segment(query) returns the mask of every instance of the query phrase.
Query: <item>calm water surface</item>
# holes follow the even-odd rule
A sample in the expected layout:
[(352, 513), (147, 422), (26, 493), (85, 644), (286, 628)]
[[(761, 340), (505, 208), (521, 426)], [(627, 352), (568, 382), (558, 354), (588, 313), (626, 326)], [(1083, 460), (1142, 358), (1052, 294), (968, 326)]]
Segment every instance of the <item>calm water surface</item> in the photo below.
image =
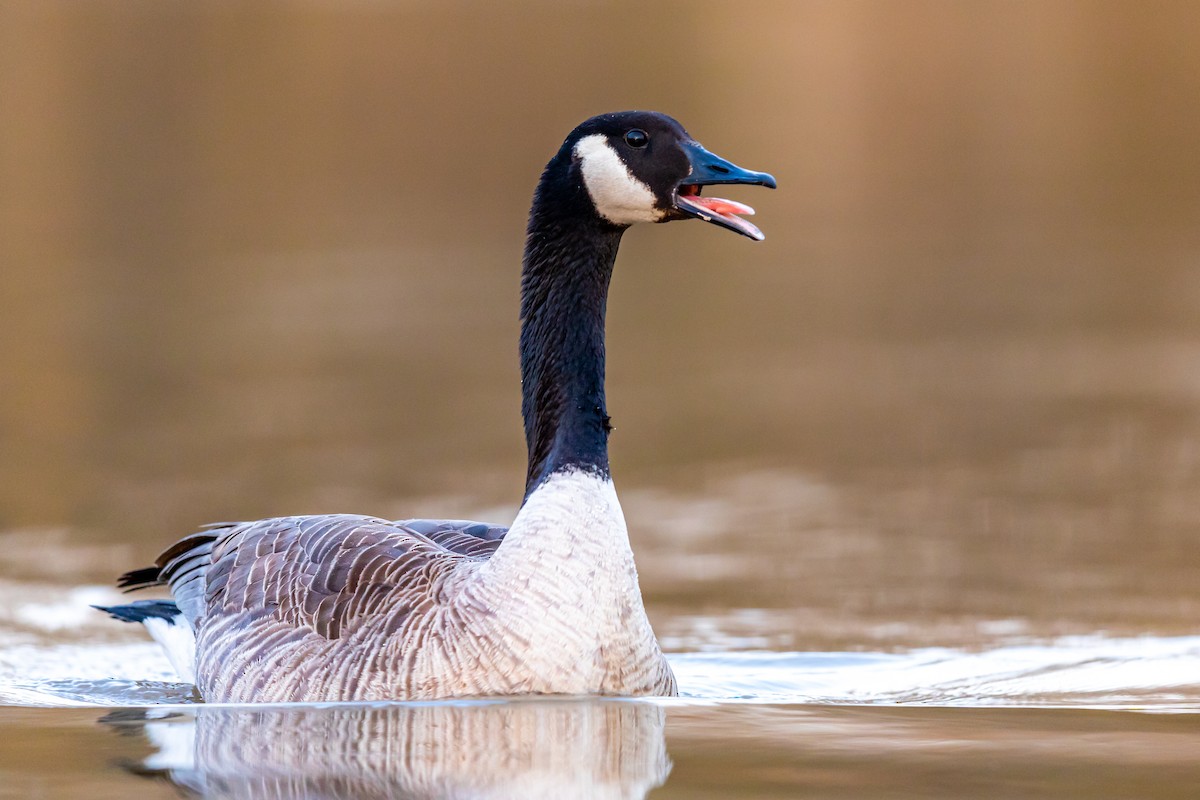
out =
[[(1200, 53), (1194, 3), (1010, 2), (636, 3), (297, 3), (286, 6), (0, 3), (0, 758), (0, 797), (244, 797), (1194, 797), (1200, 774), (1200, 154)], [(206, 521), (331, 511), (512, 520), (524, 476), (515, 345), (521, 231), (534, 179), (563, 134), (589, 114), (628, 106), (668, 110), (717, 153), (779, 177), (780, 191), (735, 193), (758, 209), (763, 245), (694, 223), (628, 233), (609, 302), (609, 405), (615, 419), (612, 459), (650, 613), (685, 695), (663, 702), (576, 699), (245, 709), (199, 705), (142, 634), (88, 608), (119, 600), (111, 580)]]

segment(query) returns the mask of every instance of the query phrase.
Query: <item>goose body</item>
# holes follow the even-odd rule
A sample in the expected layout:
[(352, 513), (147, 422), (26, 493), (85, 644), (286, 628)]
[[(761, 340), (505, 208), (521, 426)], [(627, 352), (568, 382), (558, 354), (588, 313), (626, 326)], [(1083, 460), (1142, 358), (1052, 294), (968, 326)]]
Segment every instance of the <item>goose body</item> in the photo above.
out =
[(622, 232), (631, 224), (697, 217), (760, 240), (758, 229), (736, 215), (753, 211), (735, 202), (700, 196), (700, 187), (716, 183), (775, 184), (771, 176), (741, 169), (705, 151), (671, 117), (651, 112), (624, 112), (594, 117), (573, 130), (544, 171), (530, 212), (522, 282), (521, 368), (528, 463), (525, 499), (510, 529), (470, 521), (387, 520), (355, 515), (322, 515), (219, 524), (180, 540), (148, 567), (123, 575), (122, 587), (168, 586), (174, 601), (147, 601), (102, 609), (123, 620), (141, 622), (166, 649), (182, 678), (194, 682), (209, 703), (413, 699), (522, 694), (673, 695), (677, 685), (646, 616), (624, 517), (609, 472), (607, 441), (611, 428), (604, 399), (604, 318), (608, 287)]

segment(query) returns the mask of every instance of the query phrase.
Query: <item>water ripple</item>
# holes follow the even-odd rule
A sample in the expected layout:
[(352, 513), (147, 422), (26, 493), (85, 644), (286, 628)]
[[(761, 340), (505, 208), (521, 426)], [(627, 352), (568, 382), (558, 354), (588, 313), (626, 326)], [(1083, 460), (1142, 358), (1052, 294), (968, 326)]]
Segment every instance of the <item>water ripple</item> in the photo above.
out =
[(1065, 637), (1046, 642), (1011, 645), (976, 651), (929, 647), (902, 653), (788, 653), (748, 652), (713, 654), (677, 654), (671, 659), (687, 698), (698, 700), (788, 703), (979, 705), (1056, 705), (1200, 709), (1200, 636), (1111, 638), (1097, 635)]
[[(681, 653), (669, 655), (682, 687), (682, 703), (858, 704), (982, 706), (1061, 706), (1200, 710), (1200, 636), (1115, 638), (1100, 636), (1080, 636), (973, 651), (931, 647), (899, 653), (847, 652), (769, 652)], [(194, 702), (191, 687), (174, 681), (169, 665), (153, 644), (141, 643), (18, 644), (4, 649), (0, 661), (0, 704), (45, 706), (178, 704)]]

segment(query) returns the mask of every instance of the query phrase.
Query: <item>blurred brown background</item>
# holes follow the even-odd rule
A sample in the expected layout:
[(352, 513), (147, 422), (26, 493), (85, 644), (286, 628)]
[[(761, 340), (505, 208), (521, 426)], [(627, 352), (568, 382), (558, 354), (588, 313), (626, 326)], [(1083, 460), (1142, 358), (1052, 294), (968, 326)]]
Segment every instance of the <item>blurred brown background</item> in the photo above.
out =
[(746, 167), (774, 172), (779, 191), (741, 190), (768, 238), (760, 245), (701, 224), (657, 226), (628, 233), (611, 298), (609, 403), (617, 429), (612, 456), (656, 622), (672, 647), (719, 646), (723, 634), (768, 647), (970, 639), (998, 619), (1033, 632), (1192, 629), (1200, 516), (1200, 226), (1200, 6), (1190, 2), (1078, 2), (232, 3), (134, 2), (0, 3), (0, 528), (3, 574), (52, 575), (59, 560), (31, 543), (96, 546), (66, 577), (101, 581), (205, 521), (304, 512), (512, 516), (524, 476), (516, 358), (517, 284), (525, 211), (540, 168), (574, 124), (599, 111), (651, 107), (677, 116), (704, 145)]

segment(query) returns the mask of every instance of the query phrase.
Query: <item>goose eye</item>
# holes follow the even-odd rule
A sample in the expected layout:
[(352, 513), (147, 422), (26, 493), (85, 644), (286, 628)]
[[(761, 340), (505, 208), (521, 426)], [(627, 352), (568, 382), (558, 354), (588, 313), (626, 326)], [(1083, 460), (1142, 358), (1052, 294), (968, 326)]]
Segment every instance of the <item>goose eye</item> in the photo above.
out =
[(644, 131), (640, 129), (631, 129), (625, 134), (624, 139), (627, 145), (636, 149), (640, 149), (647, 146), (649, 139), (648, 134)]

